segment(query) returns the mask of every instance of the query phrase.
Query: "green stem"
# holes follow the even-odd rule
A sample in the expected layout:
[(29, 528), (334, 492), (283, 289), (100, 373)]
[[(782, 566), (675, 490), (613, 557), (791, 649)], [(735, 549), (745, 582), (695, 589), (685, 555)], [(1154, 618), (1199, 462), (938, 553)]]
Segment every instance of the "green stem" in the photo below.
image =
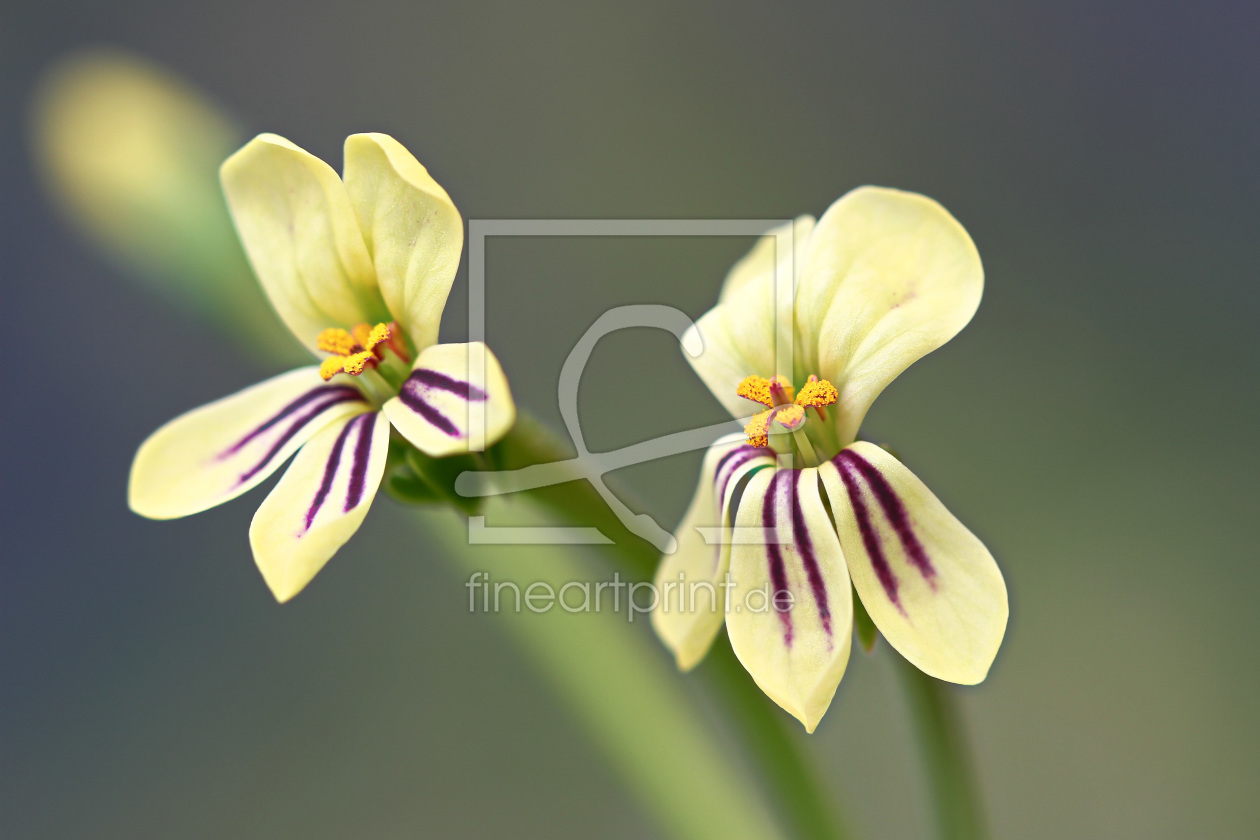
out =
[(788, 720), (759, 689), (735, 656), (726, 635), (722, 634), (715, 642), (700, 670), (716, 690), (758, 768), (772, 800), (793, 836), (801, 838), (846, 838), (851, 836), (841, 823), (836, 812), (834, 795), (828, 796), (813, 766), (804, 754), (794, 731), (795, 722)]
[[(834, 797), (827, 794), (789, 721), (759, 689), (736, 658), (724, 633), (716, 641), (698, 672), (705, 677), (726, 710), (737, 738), (750, 760), (783, 824), (797, 840), (844, 840), (851, 836), (843, 827), (836, 812)], [(553, 515), (569, 524), (597, 527), (612, 540), (623, 562), (622, 571), (636, 580), (650, 580), (660, 559), (659, 550), (626, 529), (590, 484), (584, 481), (575, 481), (530, 491), (526, 494), (547, 507)], [(573, 455), (540, 423), (524, 415), (495, 453), (503, 469), (512, 469), (569, 458)]]
[(950, 686), (925, 674), (900, 656), (896, 656), (902, 684), (908, 700), (933, 802), (941, 840), (982, 840), (988, 835), (960, 715)]

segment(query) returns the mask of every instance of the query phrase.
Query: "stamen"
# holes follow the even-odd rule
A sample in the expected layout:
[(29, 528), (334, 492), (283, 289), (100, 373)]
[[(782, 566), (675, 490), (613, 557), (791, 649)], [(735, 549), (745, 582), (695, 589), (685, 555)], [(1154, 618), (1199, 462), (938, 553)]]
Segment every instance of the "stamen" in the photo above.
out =
[(773, 420), (792, 432), (800, 428), (804, 424), (806, 417), (804, 408), (797, 405), (788, 405), (777, 408)]
[(801, 431), (807, 418), (806, 409), (813, 407), (825, 421), (824, 406), (834, 404), (838, 399), (838, 390), (829, 382), (811, 374), (799, 393), (795, 393), (790, 381), (785, 376), (777, 375), (770, 379), (754, 375), (741, 380), (736, 390), (737, 395), (765, 406), (768, 410), (755, 415), (744, 429), (751, 446), (764, 447), (768, 445), (769, 426), (773, 423), (778, 423), (787, 430), (796, 433)]
[(344, 364), (347, 358), (342, 355), (335, 355), (324, 360), (321, 364), (319, 370), (319, 374), (324, 381), (328, 381), (334, 376), (340, 373), (344, 372)]
[(768, 443), (768, 431), (770, 423), (774, 416), (776, 410), (768, 409), (752, 417), (744, 429), (749, 445), (756, 447), (766, 447)]
[(794, 389), (789, 380), (785, 376), (777, 375), (769, 382), (769, 389), (771, 398), (775, 405), (784, 405), (792, 403), (794, 398)]
[(753, 375), (747, 377), (738, 384), (736, 391), (737, 395), (744, 398), (761, 404), (771, 409), (775, 404), (771, 395), (771, 382), (763, 377)]
[(405, 364), (410, 365), (413, 360), (407, 348), (407, 343), (396, 321), (390, 323), (389, 328), (390, 332), (387, 341), (387, 345)]
[[(375, 351), (377, 346), (391, 338), (392, 330), (390, 326), (383, 323), (377, 323), (368, 333), (365, 340), (359, 341), (366, 351)], [(382, 354), (377, 353), (378, 356)]]
[(389, 342), (389, 347), (397, 349), (397, 344), (393, 339), (393, 325), (379, 323), (374, 326), (363, 323), (354, 326), (352, 332), (339, 328), (329, 328), (321, 332), (317, 338), (317, 349), (334, 354), (320, 365), (320, 375), (326, 381), (340, 373), (359, 375), (369, 366), (374, 367), (378, 361), (384, 358), (384, 352), (376, 349), (381, 343)]
[(820, 407), (833, 404), (838, 400), (838, 391), (829, 381), (812, 377), (802, 389), (794, 401), (799, 406)]
[(366, 345), (372, 329), (371, 325), (366, 323), (359, 323), (352, 328), (351, 332), (354, 338), (357, 349), (368, 349)]
[(355, 352), (357, 348), (357, 343), (352, 335), (344, 329), (336, 328), (322, 330), (317, 339), (317, 345), (319, 350), (344, 356)]
[(344, 371), (352, 375), (357, 375), (363, 372), (364, 368), (371, 362), (375, 363), (375, 354), (369, 351), (361, 351), (345, 357), (343, 361)]

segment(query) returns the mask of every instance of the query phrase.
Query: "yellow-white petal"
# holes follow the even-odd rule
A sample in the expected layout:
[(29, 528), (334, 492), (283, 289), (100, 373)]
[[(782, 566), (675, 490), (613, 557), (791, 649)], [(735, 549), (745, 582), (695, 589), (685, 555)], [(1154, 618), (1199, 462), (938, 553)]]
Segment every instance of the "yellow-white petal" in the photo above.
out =
[(417, 448), (433, 457), (483, 450), (503, 437), (515, 421), (515, 408), (507, 379), (498, 361), (486, 345), (477, 342), (468, 344), (447, 344), (433, 345), (421, 352), (399, 394), (384, 404), (383, 411), (397, 430)]
[(753, 475), (740, 501), (730, 562), (731, 588), (726, 621), (731, 644), (740, 661), (767, 695), (813, 731), (829, 706), (846, 667), (850, 655), (853, 620), (852, 594), (844, 555), (820, 495), (817, 469), (763, 471)]
[(363, 410), (366, 405), (357, 389), (338, 380), (326, 384), (314, 366), (285, 373), (187, 413), (163, 425), (140, 446), (132, 465), (129, 484), (129, 506), (138, 514), (155, 519), (171, 519), (203, 511), (242, 494), (269, 476), (307, 440), (338, 418)]
[(719, 304), (702, 317), (683, 340), (685, 345), (698, 334), (702, 348), (701, 355), (687, 359), (719, 401), (736, 417), (746, 417), (756, 408), (735, 394), (738, 383), (751, 374), (769, 378), (779, 373), (802, 382), (807, 372), (797, 377), (785, 358), (777, 358), (780, 346), (791, 347), (793, 332), (792, 322), (793, 312), (791, 290), (776, 288), (776, 276), (792, 279), (799, 277), (804, 260), (806, 244), (815, 223), (811, 216), (800, 216), (792, 225), (793, 248), (781, 247), (780, 237), (787, 233), (787, 225), (772, 229), (760, 238), (751, 251), (732, 268), (724, 282)]
[(345, 184), (372, 257), (381, 292), (392, 314), (408, 333), (418, 351), (437, 342), (440, 318), (460, 261), (463, 244), (462, 218), (447, 193), (400, 143), (386, 134), (358, 134), (348, 137), (345, 144)]
[(296, 458), (254, 515), (249, 534), (255, 562), (276, 599), (283, 603), (299, 593), (347, 540), (358, 530), (375, 496), (385, 470), (390, 424), (382, 414), (370, 411), (332, 423), (302, 447)]
[[(798, 277), (804, 262), (807, 243), (817, 221), (811, 215), (801, 215), (792, 222), (773, 228), (758, 238), (752, 249), (731, 268), (723, 282), (719, 299), (722, 303), (728, 301), (750, 284), (773, 286), (777, 270), (793, 278)], [(780, 248), (779, 238), (787, 233), (790, 226), (794, 244), (791, 250)]]
[(969, 322), (979, 304), (983, 289), (983, 270), (978, 252), (964, 228), (938, 203), (922, 195), (883, 188), (861, 187), (840, 198), (820, 219), (811, 236), (796, 296), (796, 325), (801, 366), (831, 382), (840, 390), (836, 410), (840, 443), (852, 442), (872, 401), (897, 376), (918, 359), (947, 342)]
[(373, 265), (344, 185), (333, 168), (283, 138), (272, 134), (261, 134), (224, 162), (220, 174), (236, 228), (254, 269), (273, 306), (298, 339), (313, 350), (320, 331), (332, 327), (349, 328), (358, 323), (375, 323), (391, 319), (377, 287)]
[(891, 645), (917, 667), (933, 677), (960, 684), (976, 684), (985, 678), (1003, 638), (1009, 613), (1005, 582), (991, 554), (900, 461), (873, 444), (858, 441), (820, 468), (855, 589), (872, 620)]
[(774, 466), (773, 452), (747, 445), (743, 433), (722, 438), (709, 448), (704, 459), (695, 496), (675, 535), (677, 547), (675, 552), (664, 557), (657, 571), (655, 582), (659, 597), (651, 616), (654, 629), (674, 655), (680, 669), (689, 670), (702, 660), (719, 630), (725, 617), (725, 580), (730, 558), (730, 504), (744, 476), (752, 471)]

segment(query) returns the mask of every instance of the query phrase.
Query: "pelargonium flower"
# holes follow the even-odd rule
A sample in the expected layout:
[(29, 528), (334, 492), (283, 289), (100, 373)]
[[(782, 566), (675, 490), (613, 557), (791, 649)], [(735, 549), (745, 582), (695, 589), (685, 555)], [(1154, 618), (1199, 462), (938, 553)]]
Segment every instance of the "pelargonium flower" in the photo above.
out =
[(463, 252), (463, 220), (446, 192), (401, 144), (384, 134), (356, 134), (346, 139), (344, 180), (325, 163), (277, 135), (263, 133), (223, 163), (221, 177), (234, 222), (259, 281), (286, 326), (322, 362), (285, 373), (176, 418), (153, 433), (138, 450), (130, 474), (129, 503), (134, 512), (153, 519), (171, 519), (203, 511), (247, 492), (297, 455), (252, 519), (250, 541), (255, 560), (275, 598), (284, 602), (298, 593), (361, 525), (385, 474), (391, 431), (427, 455), (438, 457), (479, 450), (503, 437), (514, 421), (515, 408), (502, 367), (484, 344), (436, 344), (440, 318)]
[[(945, 343), (967, 325), (982, 298), (983, 272), (978, 253), (964, 228), (937, 203), (921, 195), (866, 186), (841, 197), (817, 223), (805, 216), (793, 223), (794, 253), (778, 255), (780, 275), (795, 284), (790, 306), (776, 299), (774, 237), (766, 237), (729, 273), (718, 304), (695, 324), (704, 352), (690, 360), (698, 375), (736, 418), (749, 418), (744, 434), (721, 438), (706, 452), (696, 495), (677, 533), (677, 550), (658, 569), (654, 627), (684, 670), (701, 661), (724, 621), (735, 653), (763, 691), (813, 731), (828, 707), (848, 663), (854, 620), (853, 591), (882, 635), (901, 655), (929, 675), (960, 684), (983, 681), (1004, 636), (1008, 613), (1006, 586), (991, 554), (898, 459), (879, 446), (855, 438), (876, 396), (913, 362)], [(779, 369), (775, 343), (791, 347), (791, 368)]]

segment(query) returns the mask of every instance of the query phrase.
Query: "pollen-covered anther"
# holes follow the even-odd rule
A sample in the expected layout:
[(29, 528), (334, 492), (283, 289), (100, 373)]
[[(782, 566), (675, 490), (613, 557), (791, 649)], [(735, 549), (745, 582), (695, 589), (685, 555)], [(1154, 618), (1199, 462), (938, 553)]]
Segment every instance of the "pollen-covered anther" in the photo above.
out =
[(767, 409), (752, 417), (744, 429), (749, 445), (756, 447), (766, 447), (768, 443), (768, 431), (770, 423), (775, 413), (774, 409)]
[(833, 404), (838, 400), (838, 390), (828, 380), (811, 378), (796, 397), (795, 402), (798, 406), (819, 408)]
[(742, 380), (737, 387), (736, 394), (741, 397), (756, 402), (769, 408), (792, 403), (794, 395), (794, 389), (789, 380), (781, 375), (777, 375), (770, 379), (755, 375), (751, 375)]
[(368, 367), (374, 367), (384, 355), (384, 348), (380, 346), (388, 342), (388, 346), (393, 347), (395, 343), (391, 339), (393, 332), (392, 326), (382, 323), (371, 326), (364, 322), (353, 327), (352, 331), (336, 328), (325, 329), (317, 338), (318, 349), (335, 354), (322, 362), (320, 368), (320, 375), (326, 381), (340, 373), (359, 375)]
[(761, 404), (769, 408), (774, 406), (770, 391), (770, 381), (761, 376), (751, 375), (742, 380), (737, 387), (736, 394), (741, 397)]
[(803, 427), (807, 418), (806, 408), (814, 408), (825, 421), (824, 407), (835, 403), (838, 399), (838, 390), (829, 382), (812, 375), (797, 394), (787, 378), (779, 375), (769, 379), (755, 375), (746, 377), (737, 387), (737, 395), (766, 406), (767, 410), (755, 415), (744, 429), (750, 445), (761, 447), (767, 446), (770, 427), (775, 422), (788, 431), (795, 432)]
[(328, 381), (334, 376), (340, 373), (344, 372), (344, 363), (347, 357), (340, 355), (336, 355), (325, 359), (321, 364), (319, 370), (319, 374), (324, 381)]
[(344, 356), (353, 353), (358, 349), (356, 340), (348, 331), (338, 328), (330, 328), (322, 331), (317, 338), (317, 346), (319, 350)]
[(805, 409), (798, 405), (788, 405), (777, 408), (774, 414), (773, 421), (779, 424), (789, 431), (795, 431), (801, 427), (804, 423), (806, 418)]

